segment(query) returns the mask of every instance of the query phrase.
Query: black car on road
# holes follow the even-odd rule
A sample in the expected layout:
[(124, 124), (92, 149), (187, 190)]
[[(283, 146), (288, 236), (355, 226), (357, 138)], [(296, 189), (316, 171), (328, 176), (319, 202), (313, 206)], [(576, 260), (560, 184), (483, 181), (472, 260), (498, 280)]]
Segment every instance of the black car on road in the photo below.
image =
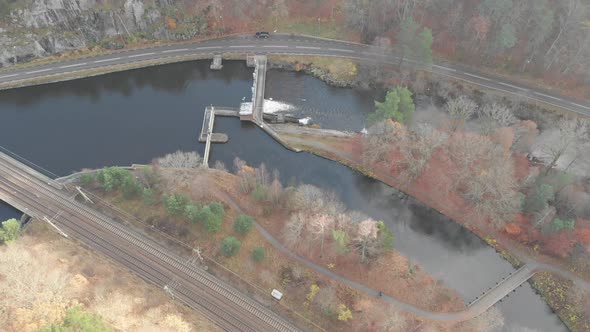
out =
[(261, 31), (263, 32), (256, 32), (255, 37), (259, 39), (266, 39), (270, 38), (270, 33), (268, 32)]

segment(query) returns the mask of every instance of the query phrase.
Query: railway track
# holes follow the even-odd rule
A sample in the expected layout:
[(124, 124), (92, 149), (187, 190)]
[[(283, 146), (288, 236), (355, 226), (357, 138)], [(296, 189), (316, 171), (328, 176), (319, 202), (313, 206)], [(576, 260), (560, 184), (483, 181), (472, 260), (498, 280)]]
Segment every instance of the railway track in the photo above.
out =
[(189, 264), (179, 256), (173, 254), (145, 236), (111, 220), (102, 214), (72, 199), (46, 179), (33, 176), (32, 172), (21, 167), (27, 167), (0, 153), (0, 199), (10, 202), (16, 200), (15, 205), (28, 206), (32, 215), (39, 218), (45, 216), (49, 218), (61, 211), (60, 218), (55, 222), (68, 234), (117, 262), (127, 267), (145, 280), (159, 287), (173, 284), (173, 295), (183, 303), (201, 312), (224, 329), (230, 331), (297, 331), (299, 330), (271, 311), (199, 268)]

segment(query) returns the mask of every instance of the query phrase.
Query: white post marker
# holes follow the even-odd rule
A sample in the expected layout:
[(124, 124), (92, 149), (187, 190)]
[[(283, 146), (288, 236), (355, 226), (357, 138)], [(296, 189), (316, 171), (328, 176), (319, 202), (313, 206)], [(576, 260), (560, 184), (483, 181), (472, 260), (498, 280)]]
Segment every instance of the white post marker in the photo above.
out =
[(282, 299), (283, 295), (284, 294), (279, 291), (275, 289), (273, 289), (271, 293), (271, 295), (275, 300), (280, 301)]

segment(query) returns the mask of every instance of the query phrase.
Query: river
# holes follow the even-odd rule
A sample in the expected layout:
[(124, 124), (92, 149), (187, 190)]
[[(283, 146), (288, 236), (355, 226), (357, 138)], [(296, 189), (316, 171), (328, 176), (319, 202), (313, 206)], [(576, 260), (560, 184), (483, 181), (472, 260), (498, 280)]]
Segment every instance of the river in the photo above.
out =
[[(243, 98), (250, 99), (252, 72), (240, 61), (225, 61), (223, 71), (209, 71), (209, 61), (196, 61), (149, 68), (48, 85), (4, 91), (0, 92), (0, 145), (59, 175), (66, 175), (81, 169), (149, 162), (155, 157), (178, 150), (203, 152), (204, 145), (196, 142), (205, 107), (209, 105), (237, 106)], [(338, 193), (348, 208), (362, 211), (374, 218), (388, 222), (395, 235), (397, 249), (447, 285), (455, 289), (469, 301), (513, 271), (512, 267), (480, 239), (449, 219), (410, 200), (399, 200), (392, 194), (393, 190), (342, 165), (304, 153), (298, 154), (287, 151), (256, 127), (233, 118), (218, 118), (215, 131), (229, 134), (230, 140), (227, 144), (213, 146), (211, 160), (221, 160), (231, 169), (233, 157), (239, 157), (254, 165), (264, 162), (270, 168), (278, 169), (285, 184), (292, 181), (314, 184)], [(367, 112), (373, 109), (373, 99), (382, 96), (383, 92), (333, 88), (314, 78), (303, 74), (272, 70), (267, 75), (266, 97), (292, 104), (298, 114), (308, 114), (325, 126), (350, 130), (361, 130)], [(524, 327), (540, 331), (565, 331), (565, 327), (529, 285), (525, 284), (497, 305), (506, 319), (505, 331), (520, 331)], [(15, 211), (0, 203), (0, 219), (15, 216)]]

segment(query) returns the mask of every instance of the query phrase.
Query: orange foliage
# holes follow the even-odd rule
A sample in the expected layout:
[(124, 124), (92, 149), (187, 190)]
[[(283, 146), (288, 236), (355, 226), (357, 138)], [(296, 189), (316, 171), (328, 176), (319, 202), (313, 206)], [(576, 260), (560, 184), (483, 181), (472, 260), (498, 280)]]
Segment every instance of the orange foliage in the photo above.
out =
[(583, 244), (584, 244), (587, 250), (590, 251), (590, 229), (586, 228), (584, 229), (580, 229), (576, 230), (576, 239)]
[(505, 232), (511, 235), (518, 235), (521, 233), (521, 229), (520, 226), (514, 223), (511, 223), (505, 226)]
[(508, 154), (513, 143), (515, 135), (513, 128), (504, 127), (496, 130), (494, 134), (492, 135), (491, 140), (499, 144), (504, 148), (504, 153)]
[(176, 30), (177, 26), (177, 23), (175, 19), (169, 17), (165, 17), (166, 23), (167, 26), (169, 30)]

